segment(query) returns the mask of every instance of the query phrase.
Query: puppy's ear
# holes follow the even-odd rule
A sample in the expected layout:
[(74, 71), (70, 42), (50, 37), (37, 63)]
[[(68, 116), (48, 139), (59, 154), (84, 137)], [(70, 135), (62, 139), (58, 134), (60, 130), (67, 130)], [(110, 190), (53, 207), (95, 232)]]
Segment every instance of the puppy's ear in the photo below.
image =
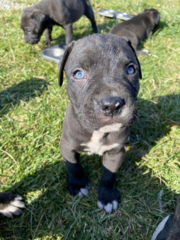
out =
[(38, 10), (36, 10), (32, 12), (31, 17), (31, 18), (36, 20), (36, 23), (40, 23), (45, 19), (46, 15), (40, 11)]
[(160, 18), (160, 13), (158, 11), (154, 11), (153, 13), (153, 17), (155, 25), (156, 26), (160, 25), (159, 24)]
[(137, 55), (132, 45), (130, 40), (125, 36), (121, 37), (126, 41), (134, 53), (135, 56), (138, 63), (139, 71), (139, 78), (142, 79), (142, 74), (140, 65), (139, 60), (138, 61)]
[(59, 64), (59, 69), (58, 82), (59, 86), (62, 86), (63, 82), (63, 71), (67, 60), (73, 48), (75, 43), (77, 42), (75, 41), (73, 41), (69, 44), (68, 44), (66, 48), (62, 58), (61, 59), (60, 63)]

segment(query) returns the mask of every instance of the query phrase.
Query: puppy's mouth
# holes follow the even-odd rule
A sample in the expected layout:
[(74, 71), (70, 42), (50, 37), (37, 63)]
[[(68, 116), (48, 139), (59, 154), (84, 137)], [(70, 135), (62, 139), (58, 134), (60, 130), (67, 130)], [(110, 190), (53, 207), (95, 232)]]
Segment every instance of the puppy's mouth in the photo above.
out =
[(26, 43), (33, 45), (38, 43), (40, 39), (41, 38), (34, 38), (28, 39), (26, 38), (24, 39)]
[(96, 116), (96, 119), (99, 124), (99, 125), (104, 126), (113, 124), (117, 123), (121, 123), (123, 125), (129, 125), (129, 120), (125, 117), (121, 116), (121, 113), (118, 114), (110, 116), (106, 116), (102, 114), (98, 114), (98, 116)]
[(100, 123), (105, 124), (110, 124), (119, 122), (121, 117), (120, 117), (125, 110), (125, 109), (127, 106), (125, 100), (117, 96), (114, 97), (108, 97), (104, 98), (99, 101), (97, 99), (94, 101), (95, 107), (95, 113), (96, 117)]
[(136, 103), (135, 101), (131, 101), (127, 99), (125, 100), (118, 97), (117, 97), (110, 98), (104, 98), (100, 100), (94, 99), (92, 105), (88, 104), (84, 104), (82, 111), (78, 111), (78, 117), (81, 124), (83, 126), (87, 129), (92, 129), (97, 130), (106, 126), (117, 125), (117, 124), (122, 126), (120, 127), (127, 127), (129, 126), (136, 120), (137, 116), (137, 112)]
[[(126, 103), (122, 98), (122, 101), (120, 101), (119, 99), (114, 101), (116, 102), (109, 106), (104, 108), (101, 104), (97, 106), (93, 114), (96, 122), (98, 123), (98, 125), (102, 127), (107, 125), (116, 124), (120, 124), (123, 126), (128, 126), (130, 125), (136, 120), (137, 116), (137, 109), (135, 104)], [(109, 105), (107, 104), (106, 104), (104, 105)]]

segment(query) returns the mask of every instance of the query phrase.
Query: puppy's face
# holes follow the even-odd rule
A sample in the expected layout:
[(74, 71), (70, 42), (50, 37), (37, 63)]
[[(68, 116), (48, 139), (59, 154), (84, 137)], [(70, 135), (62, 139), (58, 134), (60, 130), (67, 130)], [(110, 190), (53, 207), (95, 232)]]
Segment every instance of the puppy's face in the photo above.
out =
[(68, 80), (67, 87), (67, 92), (75, 112), (80, 123), (84, 128), (96, 130), (107, 125), (117, 123), (126, 126), (132, 123), (136, 117), (136, 99), (139, 88), (139, 79), (141, 76), (140, 66), (134, 51), (127, 41), (114, 35), (108, 34), (96, 34), (82, 39), (70, 45), (67, 49), (63, 59), (61, 63), (59, 77), (61, 82), (63, 65), (65, 68), (65, 72)]
[(31, 44), (35, 44), (39, 42), (41, 35), (42, 35), (45, 28), (43, 25), (44, 19), (45, 19), (45, 15), (39, 11), (35, 10), (29, 11), (31, 10), (27, 9), (23, 10), (21, 18), (20, 26), (24, 33), (24, 39), (26, 43)]

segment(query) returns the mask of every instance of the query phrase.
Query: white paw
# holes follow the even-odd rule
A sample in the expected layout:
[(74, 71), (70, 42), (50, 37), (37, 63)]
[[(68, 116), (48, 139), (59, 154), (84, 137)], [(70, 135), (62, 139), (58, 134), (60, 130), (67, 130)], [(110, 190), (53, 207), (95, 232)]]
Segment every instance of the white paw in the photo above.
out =
[(15, 200), (11, 202), (11, 206), (12, 205), (15, 207), (21, 208), (25, 208), (25, 206), (24, 202), (20, 201), (22, 200), (15, 199)]
[(113, 204), (109, 203), (108, 204), (104, 206), (104, 209), (107, 213), (111, 213), (112, 211), (112, 205)]
[(111, 213), (113, 209), (115, 211), (116, 211), (118, 206), (118, 202), (114, 200), (112, 203), (109, 203), (105, 205), (103, 204), (99, 201), (97, 201), (97, 204), (100, 209), (104, 209), (107, 213)]
[(16, 198), (13, 200), (22, 200), (22, 196), (16, 194)]
[(81, 188), (78, 194), (79, 197), (85, 196), (89, 196), (88, 195), (90, 188), (88, 187), (84, 188)]
[(149, 54), (149, 51), (145, 49), (144, 49), (141, 51), (147, 54)]
[(18, 208), (25, 208), (25, 204), (21, 201), (22, 199), (22, 197), (18, 195), (17, 196), (14, 200), (9, 203), (9, 204), (5, 209), (1, 210), (0, 209), (0, 213), (9, 218), (13, 218), (13, 214), (15, 215), (19, 215), (23, 213), (22, 212), (21, 209)]

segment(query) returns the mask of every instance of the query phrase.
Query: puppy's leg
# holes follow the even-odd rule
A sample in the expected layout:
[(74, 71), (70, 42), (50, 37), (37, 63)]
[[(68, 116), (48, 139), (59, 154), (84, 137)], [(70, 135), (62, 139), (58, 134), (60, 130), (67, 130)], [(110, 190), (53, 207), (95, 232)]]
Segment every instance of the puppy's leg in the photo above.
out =
[(120, 197), (119, 193), (115, 187), (116, 174), (118, 170), (124, 159), (125, 149), (124, 151), (124, 147), (120, 152), (114, 155), (113, 155), (106, 153), (103, 156), (103, 171), (99, 186), (98, 187), (98, 207), (105, 210), (106, 212), (111, 213), (112, 210), (117, 210), (118, 204), (119, 200), (120, 202)]
[(52, 40), (51, 36), (52, 30), (52, 26), (51, 26), (47, 28), (46, 27), (45, 34), (45, 39), (43, 43), (46, 45), (51, 45), (51, 40)]
[(14, 215), (20, 215), (22, 212), (20, 208), (24, 208), (25, 206), (23, 202), (22, 201), (22, 197), (18, 195), (14, 194), (6, 193), (0, 193), (0, 213), (7, 217), (12, 218), (14, 213)]
[(65, 159), (65, 164), (68, 176), (68, 188), (70, 192), (72, 195), (76, 195), (83, 196), (83, 195), (87, 196), (90, 189), (90, 185), (84, 173), (84, 171), (80, 163), (79, 162), (79, 153), (75, 153), (74, 151), (70, 151), (68, 154), (66, 158), (70, 160), (69, 161)]
[(65, 32), (66, 45), (67, 45), (73, 41), (73, 28), (72, 23), (70, 23), (64, 26)]
[(86, 9), (85, 14), (84, 15), (91, 21), (92, 27), (94, 33), (98, 33), (98, 31), (96, 23), (94, 16), (93, 10), (92, 10), (91, 6), (87, 6)]

